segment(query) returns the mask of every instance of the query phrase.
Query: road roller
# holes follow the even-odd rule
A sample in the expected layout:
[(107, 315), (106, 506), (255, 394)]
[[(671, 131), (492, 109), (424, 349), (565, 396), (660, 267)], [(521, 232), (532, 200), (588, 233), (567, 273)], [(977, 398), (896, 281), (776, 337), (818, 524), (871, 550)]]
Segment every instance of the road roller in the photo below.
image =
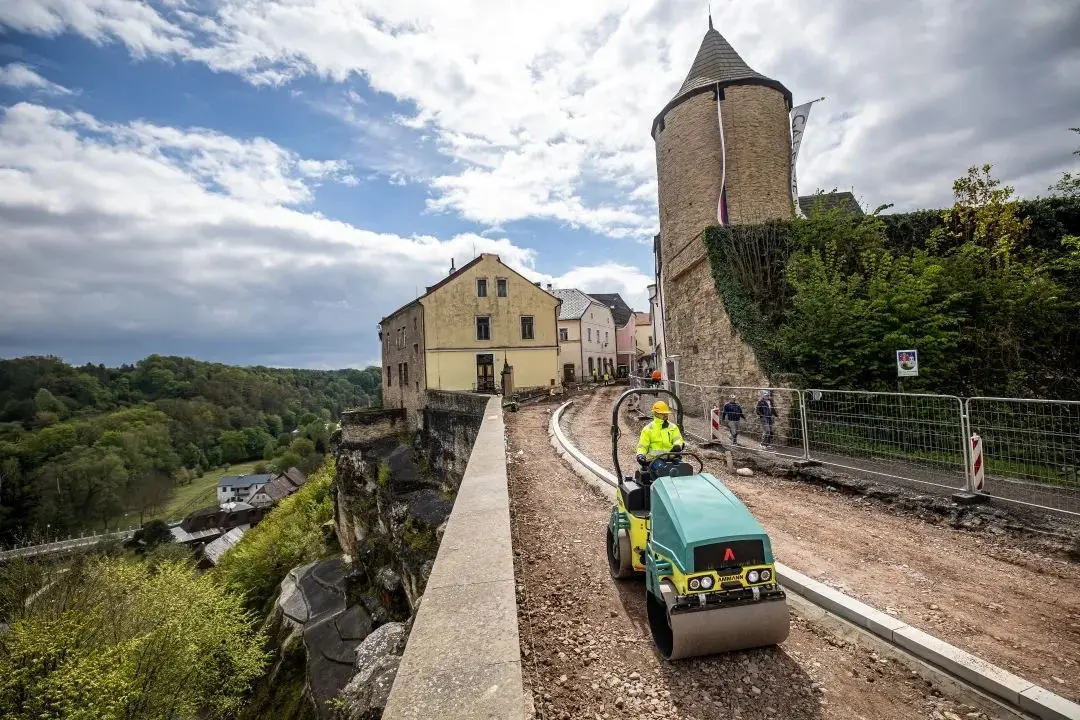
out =
[(619, 457), (619, 415), (621, 406), (636, 394), (669, 396), (680, 429), (683, 421), (682, 405), (675, 393), (661, 388), (636, 388), (623, 393), (613, 406), (611, 433), (615, 474), (619, 481), (607, 531), (607, 552), (610, 575), (618, 581), (644, 577), (649, 625), (656, 648), (665, 659), (672, 660), (773, 645), (783, 642), (789, 635), (789, 618), (785, 591), (778, 585), (769, 535), (740, 500), (719, 479), (705, 471), (701, 457), (684, 449), (661, 456), (668, 464), (662, 474), (641, 467), (631, 476), (623, 475)]

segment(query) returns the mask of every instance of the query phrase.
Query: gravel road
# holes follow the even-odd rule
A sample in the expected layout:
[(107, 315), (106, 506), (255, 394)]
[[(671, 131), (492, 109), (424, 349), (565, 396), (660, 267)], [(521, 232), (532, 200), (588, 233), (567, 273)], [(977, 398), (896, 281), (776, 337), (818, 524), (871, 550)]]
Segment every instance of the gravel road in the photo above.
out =
[(693, 720), (770, 718), (892, 720), (896, 719), (969, 720), (988, 717), (981, 710), (942, 696), (941, 691), (902, 665), (792, 615), (791, 636), (781, 647), (744, 651), (667, 664), (654, 652), (645, 616), (643, 584), (639, 581), (613, 582), (607, 572), (604, 535), (610, 504), (600, 493), (584, 484), (555, 454), (548, 441), (547, 424), (555, 404), (545, 403), (507, 414), (509, 474), (523, 674), (527, 687), (533, 694), (537, 717), (550, 720), (635, 718)]
[[(793, 568), (1074, 701), (1080, 701), (1080, 568), (1074, 563), (1010, 546), (1007, 534), (961, 530), (928, 522), (863, 497), (849, 496), (811, 484), (759, 475), (747, 479), (729, 472), (719, 462), (707, 461), (706, 468), (727, 483), (768, 530), (776, 557)], [(579, 398), (562, 421), (573, 442), (595, 461), (610, 466), (610, 408), (622, 388), (605, 388), (590, 396)], [(620, 455), (631, 461), (638, 428), (623, 427)]]

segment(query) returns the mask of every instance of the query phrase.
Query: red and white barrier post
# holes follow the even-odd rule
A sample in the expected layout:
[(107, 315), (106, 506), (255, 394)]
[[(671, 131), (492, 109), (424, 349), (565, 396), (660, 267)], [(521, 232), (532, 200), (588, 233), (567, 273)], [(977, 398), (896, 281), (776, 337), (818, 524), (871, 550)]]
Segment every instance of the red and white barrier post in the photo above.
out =
[(719, 441), (722, 439), (721, 432), (721, 409), (715, 407), (710, 410), (710, 441)]
[(983, 445), (981, 437), (977, 434), (973, 434), (970, 439), (971, 449), (971, 470), (972, 490), (976, 492), (982, 492), (985, 485), (985, 472), (983, 452)]

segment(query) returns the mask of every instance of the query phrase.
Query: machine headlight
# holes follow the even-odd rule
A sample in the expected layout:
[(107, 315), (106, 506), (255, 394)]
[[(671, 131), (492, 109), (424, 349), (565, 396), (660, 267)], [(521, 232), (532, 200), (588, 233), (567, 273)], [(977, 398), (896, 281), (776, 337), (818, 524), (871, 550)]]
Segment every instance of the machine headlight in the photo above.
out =
[(759, 580), (759, 572), (756, 570), (751, 570), (747, 575), (747, 579), (749, 583), (757, 583)]
[(706, 576), (701, 578), (700, 583), (701, 588), (706, 590), (710, 589), (713, 585), (713, 580), (710, 576)]
[(765, 569), (760, 572), (760, 577), (761, 581), (768, 581), (771, 577), (771, 571)]
[(699, 589), (701, 582), (698, 578), (694, 578), (689, 581), (689, 585), (690, 589), (695, 590)]

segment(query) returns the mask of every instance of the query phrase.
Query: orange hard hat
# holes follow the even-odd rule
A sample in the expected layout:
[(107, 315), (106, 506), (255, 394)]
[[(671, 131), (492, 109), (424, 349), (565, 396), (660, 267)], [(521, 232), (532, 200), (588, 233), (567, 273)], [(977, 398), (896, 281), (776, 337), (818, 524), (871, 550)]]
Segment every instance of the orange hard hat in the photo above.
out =
[(661, 372), (658, 370), (654, 370), (651, 374), (651, 378), (654, 380), (659, 380), (663, 377), (662, 376)]

